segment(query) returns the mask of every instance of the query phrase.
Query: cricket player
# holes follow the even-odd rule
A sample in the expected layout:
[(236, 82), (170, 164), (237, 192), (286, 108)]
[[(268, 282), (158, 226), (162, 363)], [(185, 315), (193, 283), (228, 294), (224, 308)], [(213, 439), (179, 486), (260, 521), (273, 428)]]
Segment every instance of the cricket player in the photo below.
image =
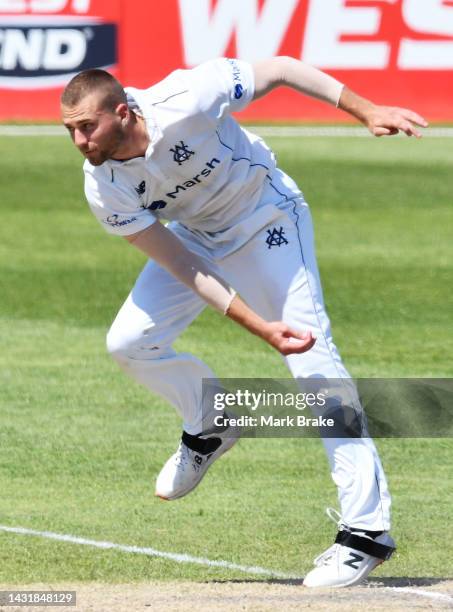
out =
[[(363, 123), (375, 137), (403, 132), (420, 138), (418, 127), (428, 125), (422, 117), (407, 109), (375, 105), (324, 73), (291, 57), (276, 57), (253, 64), (234, 59), (218, 58), (190, 70), (177, 70), (149, 89), (124, 88), (113, 76), (101, 70), (85, 70), (70, 81), (62, 95), (62, 117), (73, 141), (84, 157), (85, 194), (92, 211), (107, 232), (123, 237), (149, 259), (108, 333), (107, 346), (112, 356), (128, 374), (175, 406), (184, 424), (179, 447), (160, 472), (156, 484), (156, 495), (167, 500), (175, 500), (195, 489), (211, 464), (236, 442), (235, 432), (213, 426), (213, 415), (202, 411), (202, 378), (215, 378), (214, 372), (196, 356), (173, 350), (174, 341), (208, 304), (269, 344), (282, 354), (294, 378), (351, 379), (334, 344), (324, 304), (315, 255), (309, 207), (296, 183), (277, 167), (275, 156), (263, 140), (240, 126), (230, 113), (243, 110), (252, 101), (283, 85), (342, 109)], [(395, 550), (390, 534), (390, 498), (383, 469), (373, 442), (369, 437), (323, 437), (333, 479), (338, 488), (341, 512), (335, 544), (315, 560), (315, 567), (304, 580), (305, 586), (348, 586), (358, 583)]]

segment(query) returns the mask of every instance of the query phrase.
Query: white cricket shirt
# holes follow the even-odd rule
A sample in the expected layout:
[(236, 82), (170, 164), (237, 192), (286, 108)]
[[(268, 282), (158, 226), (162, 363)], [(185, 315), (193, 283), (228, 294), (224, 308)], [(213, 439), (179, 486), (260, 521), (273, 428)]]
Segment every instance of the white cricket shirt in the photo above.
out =
[(231, 112), (242, 110), (252, 100), (254, 92), (254, 79), (251, 65), (240, 60), (222, 58), (207, 62), (191, 70), (177, 70), (162, 81), (145, 90), (126, 87), (130, 108), (145, 118), (150, 140), (145, 156), (125, 161), (108, 160), (100, 166), (92, 166), (87, 159), (84, 164), (86, 198), (94, 214), (109, 233), (123, 235), (133, 234), (148, 227), (158, 218), (178, 221), (190, 230), (211, 233), (222, 232), (242, 222), (264, 203), (276, 203), (300, 193), (291, 179), (276, 169), (275, 157), (263, 140), (244, 129), (230, 116)]

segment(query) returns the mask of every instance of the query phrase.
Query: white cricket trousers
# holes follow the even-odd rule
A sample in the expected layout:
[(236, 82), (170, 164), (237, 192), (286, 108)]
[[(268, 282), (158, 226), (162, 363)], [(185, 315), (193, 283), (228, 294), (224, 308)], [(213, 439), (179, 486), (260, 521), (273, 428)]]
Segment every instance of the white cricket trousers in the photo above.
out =
[[(254, 233), (242, 247), (226, 255), (216, 257), (218, 242), (209, 248), (195, 234), (175, 222), (169, 225), (191, 250), (206, 258), (217, 267), (218, 274), (230, 283), (253, 309), (266, 320), (282, 320), (299, 330), (311, 330), (318, 340), (308, 353), (286, 356), (285, 361), (294, 378), (350, 379), (332, 339), (329, 320), (325, 310), (320, 280), (315, 255), (312, 224), (308, 205), (299, 198), (281, 204), (273, 221)], [(202, 378), (215, 378), (214, 372), (201, 360), (189, 353), (177, 353), (172, 347), (173, 342), (201, 312), (206, 305), (196, 294), (152, 261), (149, 261), (139, 276), (133, 289), (117, 316), (108, 334), (107, 343), (108, 350), (126, 372), (153, 392), (162, 396), (175, 406), (182, 418), (184, 430), (193, 435), (200, 433), (202, 426)], [(390, 526), (390, 497), (384, 472), (373, 441), (369, 437), (339, 438), (323, 438), (333, 479), (338, 488), (342, 519), (348, 526), (370, 530), (388, 530)], [(286, 239), (267, 240), (271, 233)], [(237, 233), (243, 233), (248, 224), (242, 223)]]

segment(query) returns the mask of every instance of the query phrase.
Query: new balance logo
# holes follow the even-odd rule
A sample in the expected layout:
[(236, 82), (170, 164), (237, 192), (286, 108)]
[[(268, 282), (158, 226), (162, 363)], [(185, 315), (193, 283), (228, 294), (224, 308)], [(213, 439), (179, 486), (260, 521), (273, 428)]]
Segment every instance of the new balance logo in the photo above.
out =
[(344, 561), (344, 565), (347, 565), (354, 569), (359, 569), (360, 562), (364, 560), (364, 557), (355, 553), (351, 552), (350, 551), (349, 556), (350, 558), (346, 561)]
[(284, 236), (285, 232), (281, 226), (280, 229), (275, 228), (274, 227), (272, 231), (267, 229), (268, 238), (267, 236), (266, 240), (267, 245), (270, 250), (274, 245), (279, 247), (284, 244), (288, 244), (288, 240)]
[(143, 205), (142, 204), (142, 208), (144, 208), (148, 210), (157, 210), (165, 208), (167, 204), (165, 201), (161, 200), (155, 200), (157, 201), (153, 201), (151, 204)]
[(134, 188), (137, 194), (140, 196), (144, 194), (146, 190), (146, 182), (143, 180), (138, 186)]
[(177, 162), (179, 166), (180, 165), (187, 160), (196, 152), (189, 150), (188, 146), (181, 139), (180, 144), (176, 144), (175, 147), (169, 150), (174, 154), (173, 161)]

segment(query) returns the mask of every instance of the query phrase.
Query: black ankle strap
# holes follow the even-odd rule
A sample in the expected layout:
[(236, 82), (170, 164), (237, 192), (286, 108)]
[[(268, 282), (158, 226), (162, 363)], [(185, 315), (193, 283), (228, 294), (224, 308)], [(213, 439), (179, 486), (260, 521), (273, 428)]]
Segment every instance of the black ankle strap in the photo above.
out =
[(191, 435), (184, 431), (183, 432), (182, 437), (182, 441), (187, 447), (196, 452), (202, 454), (206, 455), (211, 453), (218, 449), (221, 443), (221, 438), (213, 438), (203, 439), (198, 436)]
[(394, 552), (395, 548), (358, 535), (345, 530), (340, 530), (337, 535), (335, 542), (341, 545), (350, 547), (380, 559), (384, 560), (388, 560)]

